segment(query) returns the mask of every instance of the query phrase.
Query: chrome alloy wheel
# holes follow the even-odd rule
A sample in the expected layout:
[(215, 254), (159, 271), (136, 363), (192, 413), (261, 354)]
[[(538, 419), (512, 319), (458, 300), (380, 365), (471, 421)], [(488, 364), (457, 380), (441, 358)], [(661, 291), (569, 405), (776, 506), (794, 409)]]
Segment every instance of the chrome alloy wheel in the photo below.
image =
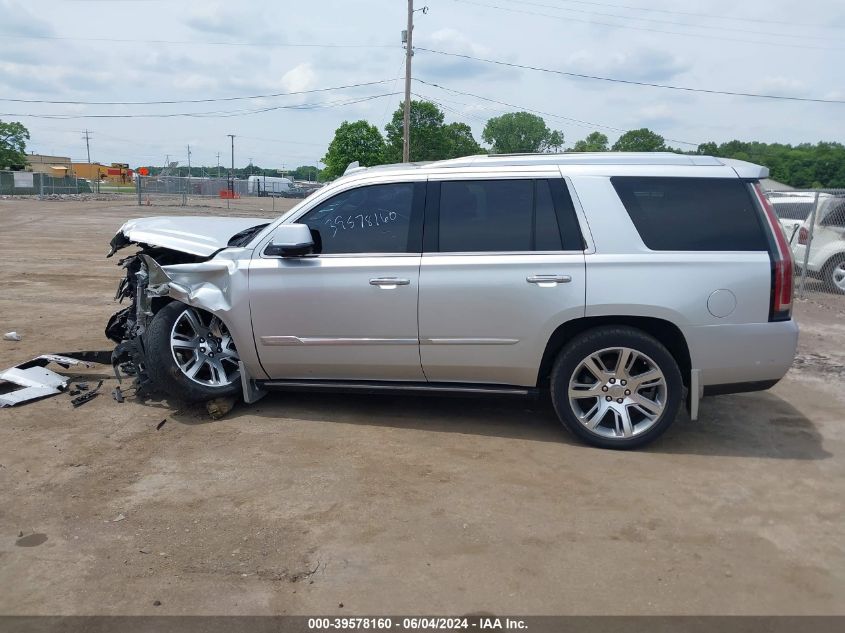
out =
[(831, 278), (833, 282), (840, 291), (845, 292), (845, 262), (839, 262), (834, 268), (831, 275)]
[(639, 351), (625, 347), (614, 347), (598, 351), (585, 358), (575, 369), (570, 379), (568, 389), (569, 404), (580, 423), (588, 430), (600, 436), (610, 438), (626, 438), (635, 437), (647, 431), (657, 423), (666, 407), (667, 397), (667, 384), (664, 374), (653, 360)]
[(172, 328), (170, 338), (170, 348), (176, 364), (187, 378), (201, 385), (213, 387), (224, 387), (232, 384), (240, 379), (238, 362), (239, 358), (229, 331), (218, 317), (187, 307), (177, 318)]

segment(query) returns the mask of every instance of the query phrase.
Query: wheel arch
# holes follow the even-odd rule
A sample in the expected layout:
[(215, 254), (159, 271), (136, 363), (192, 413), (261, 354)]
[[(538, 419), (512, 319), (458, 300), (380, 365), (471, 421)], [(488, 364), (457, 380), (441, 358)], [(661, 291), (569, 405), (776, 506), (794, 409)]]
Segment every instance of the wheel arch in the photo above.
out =
[(568, 321), (558, 326), (547, 341), (538, 372), (537, 387), (547, 386), (556, 357), (565, 344), (580, 333), (600, 326), (626, 326), (638, 329), (652, 336), (665, 346), (678, 364), (685, 386), (689, 386), (691, 366), (691, 358), (688, 344), (680, 328), (672, 322), (660, 318), (622, 315), (602, 315), (604, 316), (585, 317)]

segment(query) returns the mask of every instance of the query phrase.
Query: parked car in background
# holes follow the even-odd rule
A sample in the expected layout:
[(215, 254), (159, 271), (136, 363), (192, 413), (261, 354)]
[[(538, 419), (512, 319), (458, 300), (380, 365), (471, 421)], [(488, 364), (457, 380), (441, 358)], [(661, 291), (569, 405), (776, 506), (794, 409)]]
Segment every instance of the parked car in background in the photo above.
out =
[(283, 197), (290, 198), (305, 198), (315, 190), (313, 188), (309, 188), (297, 186), (292, 186), (281, 194)]
[(794, 258), (799, 270), (803, 270), (806, 256), (806, 272), (808, 276), (821, 280), (826, 290), (839, 294), (845, 294), (845, 197), (831, 197), (820, 201), (811, 235), (809, 220), (805, 221), (799, 229), (797, 238), (793, 245)]
[(769, 192), (767, 196), (774, 209), (776, 214), (790, 244), (794, 244), (800, 227), (809, 217), (815, 205), (816, 197), (815, 192)]
[(111, 243), (113, 253), (134, 243), (139, 251), (121, 261), (127, 273), (116, 295), (132, 303), (111, 318), (105, 333), (117, 343), (114, 361), (139, 382), (188, 401), (241, 393), (249, 403), (267, 389), (423, 392), (523, 395), (548, 392), (560, 421), (581, 440), (599, 447), (626, 449), (652, 442), (671, 425), (685, 399), (695, 420), (701, 396), (766, 389), (780, 380), (792, 364), (799, 329), (791, 317), (793, 265), (790, 248), (757, 181), (769, 174), (766, 168), (737, 160), (672, 154), (603, 153), (472, 157), (437, 162), (351, 169), (273, 222), (258, 218), (162, 217), (133, 220), (123, 225)]

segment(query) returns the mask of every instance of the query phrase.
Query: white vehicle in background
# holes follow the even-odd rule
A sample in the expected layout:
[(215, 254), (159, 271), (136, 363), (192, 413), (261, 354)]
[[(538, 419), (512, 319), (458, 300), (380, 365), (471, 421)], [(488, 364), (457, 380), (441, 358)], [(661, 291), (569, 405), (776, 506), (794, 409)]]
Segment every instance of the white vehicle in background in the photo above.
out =
[(806, 272), (809, 277), (820, 279), (824, 284), (825, 289), (845, 295), (845, 197), (825, 193), (819, 194), (809, 254), (807, 248), (810, 241), (810, 224), (813, 220), (812, 212), (816, 202), (816, 194), (811, 192), (771, 194), (769, 198), (792, 249), (796, 266), (799, 270), (803, 269), (806, 256)]
[(293, 182), (289, 179), (284, 177), (274, 177), (258, 175), (253, 175), (248, 177), (248, 181), (247, 190), (249, 195), (283, 196), (293, 186)]

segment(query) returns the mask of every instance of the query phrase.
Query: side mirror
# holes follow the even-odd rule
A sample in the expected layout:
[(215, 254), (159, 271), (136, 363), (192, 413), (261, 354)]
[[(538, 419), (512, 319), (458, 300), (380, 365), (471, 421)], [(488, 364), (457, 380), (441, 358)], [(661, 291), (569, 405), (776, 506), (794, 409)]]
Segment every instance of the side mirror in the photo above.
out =
[(276, 257), (298, 257), (313, 254), (315, 245), (309, 227), (304, 224), (282, 224), (278, 228), (264, 251), (264, 255)]

